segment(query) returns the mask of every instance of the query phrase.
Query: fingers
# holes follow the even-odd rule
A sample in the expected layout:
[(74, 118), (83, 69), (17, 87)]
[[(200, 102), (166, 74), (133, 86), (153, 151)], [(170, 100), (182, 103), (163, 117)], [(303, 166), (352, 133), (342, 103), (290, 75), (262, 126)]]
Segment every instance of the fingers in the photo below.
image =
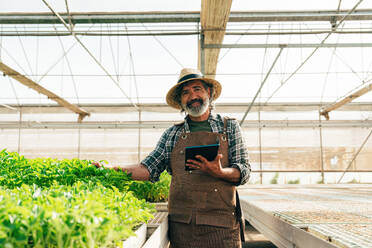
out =
[(103, 166), (98, 162), (95, 161), (90, 164), (94, 165), (96, 168), (100, 168)]
[(198, 158), (196, 159), (200, 160), (200, 162), (204, 163), (209, 162), (206, 158), (200, 155), (196, 155), (195, 158)]
[(219, 154), (215, 157), (214, 161), (217, 161), (222, 159), (223, 158), (223, 154)]
[(197, 160), (194, 160), (190, 159), (186, 161), (186, 165), (194, 169), (200, 169), (201, 165), (201, 162)]
[(195, 158), (198, 160), (193, 160), (191, 159), (187, 160), (187, 164), (186, 165), (192, 168), (202, 170), (202, 171), (208, 168), (209, 166), (208, 164), (212, 162), (207, 160), (207, 159), (200, 155), (196, 155)]

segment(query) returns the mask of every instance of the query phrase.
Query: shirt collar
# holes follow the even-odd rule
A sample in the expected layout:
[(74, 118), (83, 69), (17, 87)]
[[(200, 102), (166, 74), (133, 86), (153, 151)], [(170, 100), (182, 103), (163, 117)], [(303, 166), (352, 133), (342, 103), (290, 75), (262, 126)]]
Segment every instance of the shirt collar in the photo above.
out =
[[(208, 120), (208, 121), (211, 126), (213, 131), (213, 127), (212, 122), (216, 122), (218, 119), (216, 114), (212, 113), (210, 113), (210, 114), (207, 120)], [(185, 120), (184, 123), (184, 129), (187, 134), (188, 132), (189, 134), (190, 130), (188, 123), (189, 115), (185, 115), (187, 116), (183, 119)]]

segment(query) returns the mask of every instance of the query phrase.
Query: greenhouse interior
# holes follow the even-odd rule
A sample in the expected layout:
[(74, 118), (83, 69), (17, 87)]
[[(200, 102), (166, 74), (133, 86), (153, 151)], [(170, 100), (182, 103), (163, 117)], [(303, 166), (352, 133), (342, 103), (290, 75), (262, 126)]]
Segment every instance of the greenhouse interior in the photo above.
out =
[(0, 177), (0, 247), (168, 247), (168, 195), (172, 176), (165, 171), (157, 182), (132, 180), (131, 174), (111, 168), (125, 168), (142, 162), (156, 147), (165, 130), (184, 121), (186, 113), (167, 105), (166, 94), (177, 82), (183, 68), (198, 69), (205, 77), (217, 80), (223, 88), (212, 112), (232, 118), (239, 124), (249, 159), (250, 173), (248, 182), (237, 187), (246, 228), (241, 247), (372, 247), (372, 87), (372, 1), (363, 0), (296, 1), (284, 0), (263, 0), (259, 1), (227, 0), (90, 1), (48, 0), (2, 0), (0, 4)]

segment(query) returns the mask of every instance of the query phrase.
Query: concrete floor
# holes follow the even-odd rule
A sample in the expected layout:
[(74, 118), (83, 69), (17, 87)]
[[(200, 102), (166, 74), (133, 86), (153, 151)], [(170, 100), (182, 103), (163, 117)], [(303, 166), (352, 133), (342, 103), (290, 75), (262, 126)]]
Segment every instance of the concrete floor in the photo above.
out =
[(276, 246), (269, 241), (265, 236), (260, 233), (252, 226), (247, 222), (246, 223), (245, 233), (246, 243), (245, 241), (242, 245), (243, 248), (276, 248)]

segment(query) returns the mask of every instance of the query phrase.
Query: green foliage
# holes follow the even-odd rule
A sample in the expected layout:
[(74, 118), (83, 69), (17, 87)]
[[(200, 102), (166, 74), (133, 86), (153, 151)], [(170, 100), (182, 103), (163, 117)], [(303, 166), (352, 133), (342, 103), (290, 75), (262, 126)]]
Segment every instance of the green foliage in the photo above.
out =
[(133, 235), (133, 227), (152, 218), (153, 206), (143, 200), (136, 199), (130, 192), (122, 194), (117, 188), (106, 188), (100, 184), (77, 182), (71, 186), (61, 185), (55, 183), (48, 188), (41, 188), (35, 185), (31, 186), (25, 184), (20, 187), (12, 189), (6, 189), (0, 186), (0, 247), (48, 247), (52, 248), (79, 247), (100, 247), (118, 244), (121, 240)]
[(297, 180), (290, 180), (289, 179), (288, 184), (300, 184), (300, 179), (295, 179)]
[(154, 202), (162, 202), (167, 201), (170, 185), (171, 180), (171, 176), (165, 171), (160, 175), (160, 179), (157, 183), (153, 183), (146, 181), (135, 181), (137, 182), (131, 184), (128, 190), (133, 191), (133, 192), (135, 196), (141, 199), (146, 199), (147, 201)]
[(5, 186), (8, 188), (16, 188), (23, 184), (32, 185), (34, 184), (40, 187), (49, 187), (55, 182), (62, 185), (73, 185), (76, 181), (99, 183), (106, 187), (114, 187), (123, 192), (128, 190), (133, 191), (134, 195), (141, 199), (145, 199), (148, 201), (165, 201), (168, 196), (170, 181), (170, 175), (165, 172), (161, 177), (160, 181), (156, 183), (133, 181), (127, 173), (106, 168), (97, 168), (91, 164), (91, 160), (67, 159), (60, 160), (48, 158), (44, 158), (28, 159), (15, 152), (8, 152), (3, 149), (0, 153), (0, 186)]
[(168, 196), (171, 177), (166, 172), (161, 175), (160, 181), (156, 183), (133, 181), (127, 173), (106, 168), (96, 168), (89, 160), (69, 159), (60, 160), (48, 158), (27, 159), (15, 152), (9, 152), (3, 149), (0, 153), (0, 247), (49, 247), (53, 248), (84, 247), (116, 247), (119, 241), (133, 235), (133, 228), (153, 217), (154, 206), (146, 201), (165, 201)]
[(18, 187), (23, 184), (31, 185), (35, 184), (41, 187), (50, 187), (55, 181), (63, 185), (72, 185), (77, 181), (98, 183), (99, 181), (104, 187), (109, 187), (113, 186), (122, 191), (126, 190), (131, 179), (126, 173), (118, 172), (114, 170), (106, 169), (97, 169), (91, 165), (91, 161), (87, 160), (72, 159), (56, 160), (58, 159), (45, 158), (27, 159), (15, 152), (8, 152), (5, 150), (0, 151), (0, 186), (4, 185), (10, 188)]
[(274, 177), (270, 180), (270, 184), (278, 184), (278, 181), (279, 173), (275, 173)]

